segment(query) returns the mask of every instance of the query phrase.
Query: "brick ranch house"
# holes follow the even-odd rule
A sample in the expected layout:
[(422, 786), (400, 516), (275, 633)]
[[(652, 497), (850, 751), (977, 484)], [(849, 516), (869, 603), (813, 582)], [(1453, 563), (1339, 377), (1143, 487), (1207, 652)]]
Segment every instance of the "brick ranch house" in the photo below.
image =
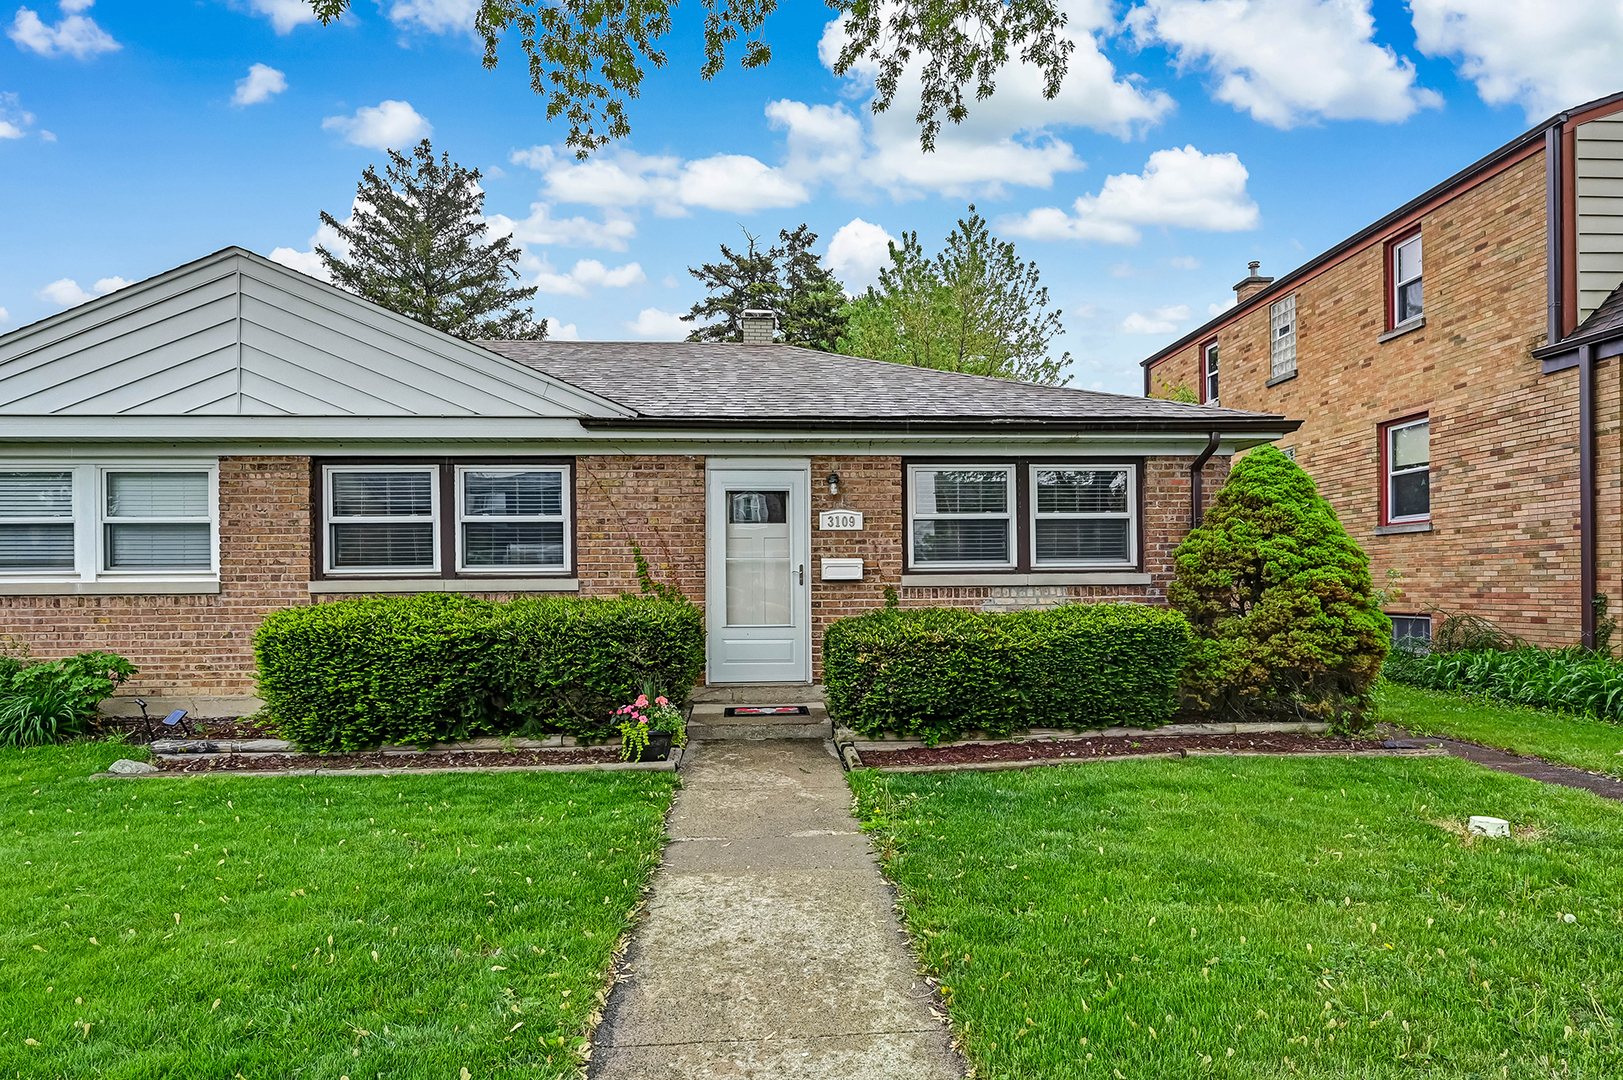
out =
[(1616, 615), (1623, 592), (1623, 93), (1582, 105), (1547, 120), (1278, 280), (1252, 272), (1236, 286), (1236, 306), (1143, 361), (1146, 396), (1188, 386), (1205, 403), (1303, 418), (1299, 430), (1280, 444), (1312, 475), (1380, 576), (1389, 568), (1402, 572), (1404, 595), (1389, 607), (1397, 633), (1429, 637), (1435, 612), (1463, 611), (1485, 616), (1534, 642), (1552, 646), (1593, 643), (1596, 612), (1589, 599), (1602, 592)]
[(215, 709), (252, 705), (252, 633), (269, 610), (358, 594), (454, 591), (498, 598), (541, 592), (600, 597), (638, 589), (631, 544), (709, 612), (709, 683), (805, 683), (819, 679), (821, 628), (830, 620), (879, 607), (893, 588), (903, 605), (952, 604), (997, 609), (1079, 600), (1163, 601), (1173, 550), (1191, 524), (1192, 488), (1219, 486), (1233, 452), (1289, 434), (1297, 425), (1276, 416), (954, 374), (772, 345), (771, 313), (748, 327), (763, 344), (464, 342), (234, 247), (0, 337), (0, 628), (43, 657), (101, 648), (127, 655), (142, 671), (125, 691)]

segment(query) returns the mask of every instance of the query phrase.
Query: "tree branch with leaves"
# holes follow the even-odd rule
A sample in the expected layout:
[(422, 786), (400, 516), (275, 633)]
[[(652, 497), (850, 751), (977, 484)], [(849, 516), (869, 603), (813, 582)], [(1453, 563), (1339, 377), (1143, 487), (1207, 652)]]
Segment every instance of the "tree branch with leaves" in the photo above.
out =
[[(959, 124), (970, 114), (966, 93), (981, 102), (995, 94), (997, 75), (1014, 57), (1040, 70), (1047, 99), (1057, 95), (1075, 45), (1063, 32), (1068, 19), (1056, 0), (825, 0), (829, 8), (844, 17), (844, 41), (831, 69), (840, 78), (871, 65), (875, 76), (874, 114), (891, 108), (909, 66), (916, 63), (920, 86), (917, 119), (922, 149), (933, 150), (943, 118)], [(483, 66), (497, 68), (503, 39), (513, 32), (527, 60), (532, 90), (545, 100), (548, 120), (566, 119), (570, 129), (566, 142), (582, 158), (611, 141), (631, 135), (627, 102), (638, 97), (648, 68), (663, 68), (669, 61), (662, 42), (672, 33), (678, 0), (480, 0), (473, 28), (484, 44)], [(698, 73), (708, 81), (727, 68), (729, 52), (742, 41), (738, 65), (748, 71), (769, 64), (772, 50), (763, 35), (765, 22), (776, 10), (778, 0), (704, 0), (704, 58)], [(332, 24), (351, 8), (351, 0), (305, 0), (323, 24)]]

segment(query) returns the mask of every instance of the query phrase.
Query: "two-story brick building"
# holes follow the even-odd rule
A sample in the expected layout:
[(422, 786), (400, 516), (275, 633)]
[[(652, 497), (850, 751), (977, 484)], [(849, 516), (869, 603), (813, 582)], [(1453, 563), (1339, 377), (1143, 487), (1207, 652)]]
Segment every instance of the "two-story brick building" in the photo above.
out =
[(1399, 570), (1405, 595), (1388, 607), (1400, 633), (1429, 634), (1434, 615), (1458, 610), (1482, 615), (1535, 642), (1555, 646), (1593, 641), (1596, 593), (1607, 596), (1614, 614), (1623, 595), (1623, 412), (1623, 93), (1582, 105), (1549, 119), (1281, 278), (1259, 276), (1257, 263), (1237, 286), (1235, 306), (1143, 361), (1145, 395), (1161, 396), (1186, 385), (1204, 402), (1301, 418), (1303, 425), (1279, 444), (1313, 476), (1380, 575)]

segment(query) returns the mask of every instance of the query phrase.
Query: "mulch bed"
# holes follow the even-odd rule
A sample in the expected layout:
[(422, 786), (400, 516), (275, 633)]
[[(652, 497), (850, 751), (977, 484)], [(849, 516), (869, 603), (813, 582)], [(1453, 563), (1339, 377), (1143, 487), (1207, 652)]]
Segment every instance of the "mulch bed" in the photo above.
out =
[[(272, 722), (239, 718), (188, 718), (201, 739), (216, 740), (245, 740), (281, 737)], [(104, 733), (123, 732), (130, 745), (145, 745), (149, 742), (145, 726), (140, 718), (105, 718), (99, 723)], [(158, 738), (191, 738), (184, 730), (163, 729), (159, 722), (161, 715), (154, 715), (152, 725)]]
[(537, 751), (476, 751), (436, 752), (415, 754), (370, 752), (343, 754), (262, 754), (188, 758), (180, 760), (160, 760), (156, 763), (166, 772), (193, 773), (224, 771), (276, 771), (317, 768), (327, 770), (388, 768), (428, 771), (447, 768), (596, 764), (620, 761), (618, 747), (607, 746)]
[(1203, 735), (1027, 741), (1004, 743), (967, 742), (928, 748), (908, 748), (892, 750), (862, 750), (862, 764), (873, 767), (934, 765), (1004, 761), (1030, 761), (1056, 759), (1086, 760), (1091, 758), (1163, 754), (1192, 751), (1230, 751), (1254, 753), (1285, 753), (1382, 750), (1381, 740), (1305, 734), (1280, 733), (1263, 735)]

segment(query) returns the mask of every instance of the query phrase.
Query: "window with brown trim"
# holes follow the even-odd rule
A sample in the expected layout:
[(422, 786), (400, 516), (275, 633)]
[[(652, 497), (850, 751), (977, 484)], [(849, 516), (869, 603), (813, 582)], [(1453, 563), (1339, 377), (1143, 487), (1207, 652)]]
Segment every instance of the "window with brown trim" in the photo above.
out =
[(997, 459), (906, 462), (907, 566), (913, 572), (1009, 572), (1136, 569), (1139, 561), (1139, 461)]
[(568, 576), (573, 570), (573, 464), (558, 459), (360, 459), (316, 461), (313, 480), (317, 515), (315, 571), (319, 577), (406, 577), (447, 578)]

